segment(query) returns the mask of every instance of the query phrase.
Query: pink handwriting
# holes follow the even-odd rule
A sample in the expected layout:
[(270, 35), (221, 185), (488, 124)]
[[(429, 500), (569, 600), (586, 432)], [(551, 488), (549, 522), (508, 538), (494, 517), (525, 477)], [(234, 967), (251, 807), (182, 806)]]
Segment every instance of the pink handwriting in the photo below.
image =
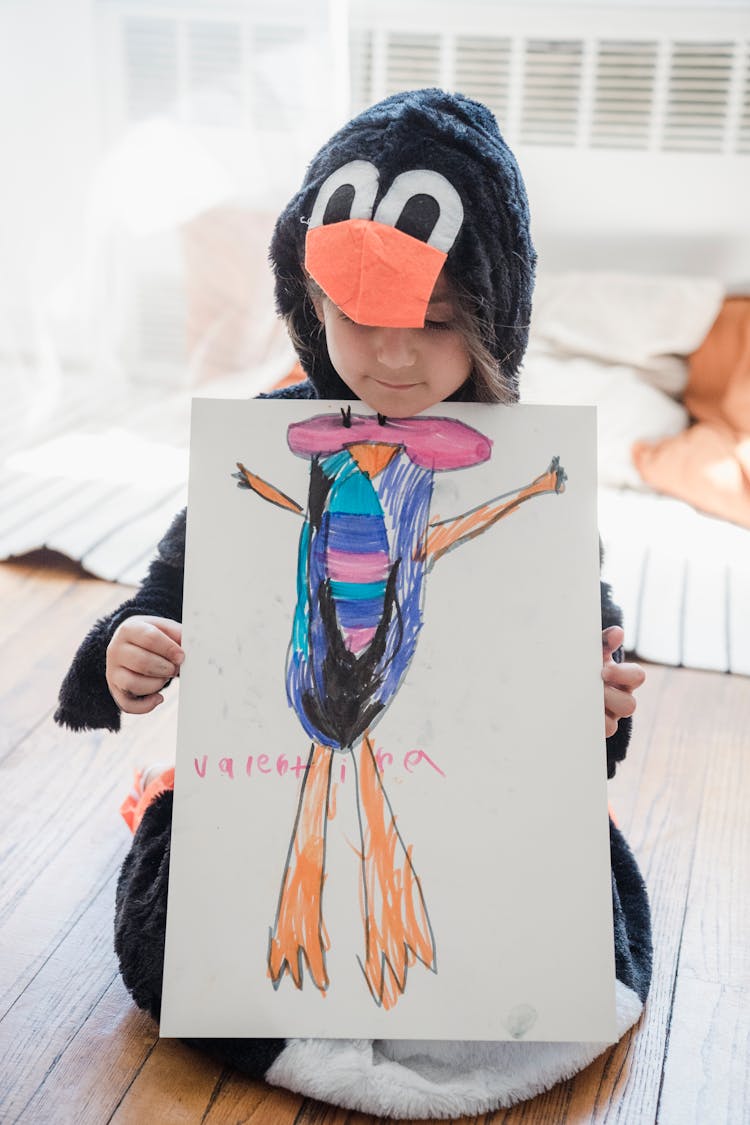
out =
[(428, 763), (431, 767), (443, 777), (446, 776), (444, 772), (429, 756), (426, 752), (420, 749), (415, 749), (407, 752), (404, 758), (404, 767), (407, 772), (413, 772), (413, 769), (423, 761)]
[[(299, 755), (293, 763), (283, 754), (278, 754), (274, 760), (266, 753), (256, 756), (248, 755), (244, 761), (244, 772), (248, 778), (257, 775), (276, 775), (281, 778), (290, 773), (298, 780), (303, 776), (309, 765)], [(405, 753), (402, 760), (402, 766), (407, 773), (413, 773), (420, 764), (428, 765), (442, 777), (446, 777), (445, 773), (423, 749), (412, 749)], [(242, 772), (240, 764), (241, 760), (226, 756), (219, 759), (217, 763), (218, 773), (232, 781)], [(374, 752), (379, 773), (384, 774), (387, 768), (392, 767), (394, 763), (394, 755), (379, 748)], [(202, 779), (207, 778), (209, 767), (209, 756), (204, 754), (200, 759), (194, 758), (193, 763), (196, 774)], [(342, 783), (346, 781), (346, 760), (338, 767), (339, 779)]]

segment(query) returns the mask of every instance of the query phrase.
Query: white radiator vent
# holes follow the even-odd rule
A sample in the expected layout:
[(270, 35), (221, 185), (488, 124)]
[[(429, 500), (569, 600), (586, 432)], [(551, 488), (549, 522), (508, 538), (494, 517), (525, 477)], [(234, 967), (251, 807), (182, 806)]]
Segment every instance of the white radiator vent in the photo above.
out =
[(162, 114), (174, 106), (180, 92), (178, 45), (178, 26), (175, 20), (156, 18), (135, 18), (125, 20), (123, 28), (123, 48), (125, 67), (125, 96), (127, 117), (132, 121), (138, 121)]
[[(353, 112), (397, 90), (447, 84), (485, 102), (495, 111), (511, 143), (678, 152), (715, 153), (750, 152), (750, 54), (746, 42), (725, 38), (717, 41), (655, 38), (549, 38), (375, 29), (359, 25), (352, 28), (350, 43), (351, 108)], [(235, 20), (141, 16), (122, 19), (127, 118), (135, 122), (180, 106), (189, 123), (208, 126), (284, 129), (293, 126), (309, 101), (303, 57), (309, 31), (298, 23), (251, 25)]]
[(454, 84), (455, 88), (489, 106), (499, 120), (506, 121), (508, 116), (511, 56), (512, 43), (510, 39), (491, 36), (456, 36), (454, 50)]
[[(459, 6), (435, 0), (429, 20), (423, 18), (428, 6), (407, 0), (378, 11), (361, 0), (348, 0), (350, 114), (398, 90), (441, 85), (479, 99), (493, 110), (510, 145), (566, 149), (587, 159), (586, 151), (670, 154), (668, 170), (686, 154), (725, 157), (750, 153), (750, 49), (746, 19), (714, 13), (707, 3), (698, 15), (654, 6), (633, 11), (612, 1), (604, 14), (597, 6), (561, 5), (488, 4), (467, 0)], [(328, 76), (323, 69), (332, 52), (324, 31), (332, 9), (325, 0), (276, 0), (268, 6), (232, 0), (99, 0), (108, 32), (107, 101), (113, 108), (112, 131), (168, 113), (186, 126), (204, 130), (200, 139), (222, 154), (236, 151), (255, 133), (269, 169), (295, 138), (314, 129)], [(134, 359), (182, 363), (185, 344), (185, 298), (177, 271), (123, 264)], [(707, 159), (704, 177), (722, 175), (718, 161)]]
[(252, 78), (252, 104), (249, 115), (255, 127), (265, 129), (293, 129), (303, 116), (309, 93), (306, 89), (304, 59), (305, 29), (292, 26), (268, 26), (254, 27), (252, 38), (252, 49), (248, 65)]
[(658, 45), (652, 42), (604, 41), (598, 44), (590, 134), (591, 147), (636, 149), (649, 147), (658, 61)]
[(750, 149), (750, 57), (746, 43), (738, 40), (614, 39), (507, 37), (453, 34), (379, 33), (360, 27), (353, 29), (351, 41), (351, 87), (353, 112), (396, 90), (443, 84), (445, 74), (450, 76), (450, 87), (486, 102), (497, 115), (510, 142), (534, 145), (704, 153), (747, 153)]
[(366, 107), (371, 102), (371, 92), (375, 86), (374, 75), (374, 36), (372, 30), (355, 28), (351, 31), (349, 46), (350, 102), (352, 113), (358, 112)]
[[(103, 94), (112, 137), (130, 135), (131, 127), (165, 116), (180, 128), (173, 131), (176, 147), (191, 136), (195, 143), (184, 159), (197, 159), (203, 149), (212, 168), (227, 169), (227, 184), (245, 184), (255, 172), (255, 163), (263, 162), (255, 197), (264, 199), (286, 175), (283, 164), (292, 150), (302, 148), (318, 127), (318, 119), (331, 111), (334, 85), (324, 66), (331, 64), (328, 0), (278, 0), (263, 6), (242, 0), (100, 0), (100, 48), (108, 53)], [(156, 230), (141, 245), (136, 241), (118, 243), (113, 274), (118, 278), (115, 302), (122, 327), (122, 350), (135, 370), (180, 376), (186, 363), (187, 300), (179, 247), (162, 245), (164, 231)], [(411, 72), (422, 82), (424, 46), (413, 40), (400, 45), (395, 41), (390, 55), (397, 71), (399, 50), (410, 59)]]
[(529, 144), (574, 144), (577, 138), (583, 58), (583, 44), (579, 41), (554, 41), (530, 40), (525, 44), (523, 77), (523, 92), (520, 129), (520, 141)]
[(193, 107), (193, 118), (197, 124), (208, 126), (239, 126), (242, 122), (242, 99), (244, 66), (242, 28), (238, 23), (192, 21), (187, 28), (187, 52), (185, 85)]
[(740, 97), (738, 129), (737, 151), (744, 154), (750, 154), (750, 44), (746, 44), (746, 63), (744, 69), (744, 82)]
[(438, 35), (390, 33), (387, 38), (385, 94), (389, 95), (406, 89), (440, 85), (441, 69), (441, 41)]
[(734, 65), (735, 44), (729, 43), (709, 43), (673, 43), (670, 63), (668, 104), (664, 122), (663, 148), (668, 151), (719, 152), (723, 150), (730, 84)]
[[(171, 19), (152, 17), (123, 20), (123, 48), (126, 118), (133, 122), (178, 111), (185, 123), (201, 127), (238, 128), (250, 126), (268, 130), (296, 128), (310, 99), (304, 54), (310, 38), (309, 27), (290, 25), (250, 25), (230, 20)], [(412, 74), (419, 74), (418, 45), (414, 45), (416, 54), (412, 59)]]

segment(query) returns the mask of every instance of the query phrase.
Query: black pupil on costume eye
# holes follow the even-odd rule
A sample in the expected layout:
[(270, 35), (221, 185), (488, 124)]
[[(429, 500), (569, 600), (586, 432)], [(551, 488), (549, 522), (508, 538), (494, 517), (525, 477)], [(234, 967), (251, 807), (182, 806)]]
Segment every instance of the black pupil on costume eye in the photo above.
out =
[(326, 206), (323, 218), (323, 225), (330, 224), (347, 220), (351, 217), (351, 210), (355, 195), (355, 187), (350, 184), (341, 184), (333, 193)]
[(407, 201), (395, 226), (399, 230), (425, 242), (429, 239), (440, 215), (440, 208), (438, 203), (432, 195), (422, 194), (416, 194)]

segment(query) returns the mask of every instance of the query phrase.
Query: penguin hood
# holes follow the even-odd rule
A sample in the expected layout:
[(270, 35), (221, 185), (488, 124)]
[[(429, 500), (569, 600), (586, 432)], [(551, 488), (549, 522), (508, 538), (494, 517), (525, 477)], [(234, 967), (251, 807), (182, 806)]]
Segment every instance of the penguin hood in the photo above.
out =
[[(519, 168), (490, 111), (479, 102), (435, 88), (392, 95), (364, 111), (341, 128), (312, 159), (301, 187), (277, 220), (270, 248), (278, 312), (286, 318), (301, 364), (320, 397), (354, 398), (333, 367), (307, 285), (305, 269), (328, 296), (358, 323), (421, 327), (432, 287), (443, 266), (459, 297), (479, 323), (483, 344), (502, 367), (512, 398), (518, 398), (518, 371), (527, 343), (536, 256), (531, 242), (527, 196)], [(472, 376), (452, 398), (473, 400), (477, 393)]]

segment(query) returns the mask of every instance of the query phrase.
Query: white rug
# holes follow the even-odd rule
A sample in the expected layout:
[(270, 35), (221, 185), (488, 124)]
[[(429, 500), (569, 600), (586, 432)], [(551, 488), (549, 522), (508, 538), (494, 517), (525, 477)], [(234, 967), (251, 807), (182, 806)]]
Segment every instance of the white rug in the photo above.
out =
[(600, 531), (605, 551), (604, 574), (625, 614), (626, 648), (645, 660), (667, 664), (750, 675), (750, 531), (700, 513), (681, 501), (655, 494), (625, 490), (601, 489), (599, 503)]

